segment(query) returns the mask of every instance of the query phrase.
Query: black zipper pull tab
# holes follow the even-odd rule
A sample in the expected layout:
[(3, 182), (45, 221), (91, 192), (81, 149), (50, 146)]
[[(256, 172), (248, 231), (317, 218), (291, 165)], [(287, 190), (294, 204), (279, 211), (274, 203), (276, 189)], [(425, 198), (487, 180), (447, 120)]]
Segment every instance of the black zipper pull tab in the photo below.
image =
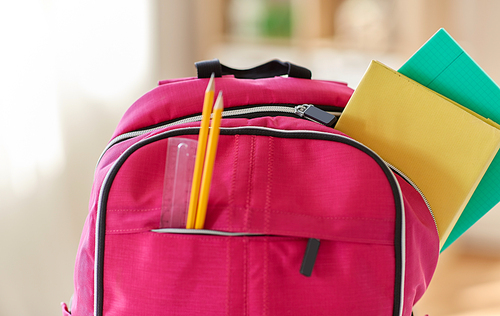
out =
[(300, 273), (304, 275), (305, 276), (310, 277), (315, 263), (319, 248), (320, 242), (320, 240), (315, 238), (309, 238), (306, 248), (302, 263), (300, 270)]
[(295, 107), (295, 112), (298, 116), (307, 118), (313, 120), (322, 124), (329, 127), (333, 127), (337, 121), (337, 117), (310, 104), (302, 104), (304, 105), (299, 105)]

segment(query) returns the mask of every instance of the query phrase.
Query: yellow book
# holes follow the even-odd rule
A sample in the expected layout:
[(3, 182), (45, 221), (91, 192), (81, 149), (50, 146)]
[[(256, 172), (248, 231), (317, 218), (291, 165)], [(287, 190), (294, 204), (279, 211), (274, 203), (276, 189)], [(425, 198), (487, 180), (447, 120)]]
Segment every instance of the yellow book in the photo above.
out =
[(442, 247), (446, 239), (492, 160), (500, 147), (500, 131), (497, 124), (465, 109), (457, 103), (427, 88), (377, 61), (372, 61), (337, 123), (336, 128), (369, 147), (377, 153), (387, 162), (401, 171), (422, 191), (434, 214)]

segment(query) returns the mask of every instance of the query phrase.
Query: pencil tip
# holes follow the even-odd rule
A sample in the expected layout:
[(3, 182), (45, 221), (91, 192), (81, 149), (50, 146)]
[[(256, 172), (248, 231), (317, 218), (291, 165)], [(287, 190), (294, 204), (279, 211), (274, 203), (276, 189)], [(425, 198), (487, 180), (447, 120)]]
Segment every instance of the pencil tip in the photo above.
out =
[(223, 109), (224, 107), (223, 102), (223, 98), (222, 91), (220, 91), (217, 97), (214, 107), (214, 109)]
[(215, 85), (214, 81), (215, 75), (216, 74), (212, 73), (208, 84), (207, 87), (206, 91), (214, 91), (215, 89)]

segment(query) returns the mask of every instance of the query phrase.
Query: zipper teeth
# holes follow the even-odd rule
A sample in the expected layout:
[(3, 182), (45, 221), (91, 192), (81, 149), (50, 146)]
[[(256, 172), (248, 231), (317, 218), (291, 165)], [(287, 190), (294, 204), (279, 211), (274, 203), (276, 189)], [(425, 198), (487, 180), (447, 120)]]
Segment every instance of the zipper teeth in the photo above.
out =
[[(202, 115), (198, 115), (179, 120), (171, 123), (167, 123), (153, 128), (137, 131), (129, 132), (118, 136), (113, 139), (108, 146), (109, 147), (118, 142), (124, 139), (131, 138), (145, 134), (154, 131), (177, 125), (199, 121), (202, 119)], [(258, 107), (249, 108), (243, 109), (233, 109), (235, 110), (228, 109), (222, 112), (222, 117), (228, 117), (249, 114), (263, 112), (272, 112), (295, 113), (295, 108), (286, 106), (260, 106)]]
[[(197, 115), (170, 123), (166, 123), (152, 128), (136, 131), (128, 132), (117, 136), (110, 141), (103, 151), (98, 160), (97, 166), (107, 150), (117, 143), (121, 141), (139, 136), (151, 132), (169, 127), (186, 123), (190, 123), (202, 120), (202, 115)], [(288, 113), (292, 114), (296, 113), (295, 107), (290, 107), (296, 105), (286, 106), (261, 106), (249, 108), (239, 109), (227, 109), (222, 112), (222, 118), (227, 117), (264, 112), (275, 112)]]
[(402, 171), (391, 164), (387, 162), (386, 163), (386, 164), (408, 182), (421, 196), (429, 210), (430, 213), (434, 221), (435, 226), (437, 231), (439, 232), (436, 219), (433, 211), (430, 205), (430, 204), (424, 194), (416, 184), (404, 173)]

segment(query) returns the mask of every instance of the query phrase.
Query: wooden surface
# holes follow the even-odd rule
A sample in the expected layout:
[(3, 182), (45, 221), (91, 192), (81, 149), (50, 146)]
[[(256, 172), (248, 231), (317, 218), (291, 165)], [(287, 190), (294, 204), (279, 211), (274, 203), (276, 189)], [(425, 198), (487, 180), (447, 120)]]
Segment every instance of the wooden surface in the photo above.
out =
[(415, 316), (487, 316), (500, 315), (500, 256), (496, 256), (474, 253), (470, 250), (468, 251), (452, 246), (442, 254), (432, 281), (423, 298), (416, 305), (414, 310)]

